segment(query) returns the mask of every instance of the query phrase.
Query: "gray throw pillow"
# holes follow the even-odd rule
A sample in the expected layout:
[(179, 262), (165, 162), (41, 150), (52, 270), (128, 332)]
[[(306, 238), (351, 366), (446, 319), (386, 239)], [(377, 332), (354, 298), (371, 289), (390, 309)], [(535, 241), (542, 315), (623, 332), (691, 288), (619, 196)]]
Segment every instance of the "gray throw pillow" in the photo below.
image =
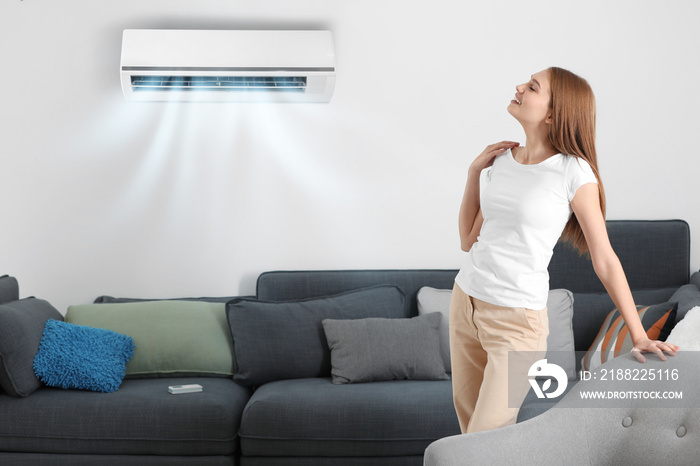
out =
[(29, 298), (0, 305), (0, 387), (9, 395), (15, 397), (26, 397), (40, 387), (41, 383), (34, 373), (33, 368), (34, 359), (38, 351), (46, 322), (50, 319), (63, 321), (63, 316), (48, 302), (34, 298)]
[(326, 377), (331, 376), (331, 357), (322, 324), (323, 319), (357, 319), (370, 317), (399, 318), (407, 317), (408, 309), (406, 294), (397, 286), (376, 286), (322, 298), (283, 302), (269, 302), (249, 300), (235, 300), (227, 304), (227, 315), (233, 342), (234, 365), (235, 369), (234, 379), (248, 386), (258, 386), (271, 381), (297, 378)]
[(408, 319), (389, 319), (373, 318), (354, 320), (324, 320), (323, 325), (331, 352), (332, 380), (334, 384), (339, 384), (407, 379), (422, 380), (449, 380), (440, 351), (440, 341), (438, 329), (442, 317), (438, 312)]
[(566, 373), (569, 380), (577, 380), (576, 365), (576, 359), (573, 327), (572, 323), (574, 302), (573, 293), (568, 290), (562, 289), (556, 290), (550, 290), (547, 302), (547, 312), (549, 323), (549, 332), (547, 340), (547, 349), (546, 358), (549, 364), (558, 364)]
[(417, 296), (417, 304), (419, 316), (436, 312), (442, 313), (442, 318), (439, 327), (441, 353), (445, 366), (446, 372), (451, 373), (451, 362), (449, 332), (449, 313), (451, 300), (452, 290), (437, 289), (425, 286), (419, 289)]
[[(563, 289), (549, 290), (547, 305), (547, 313), (549, 321), (549, 333), (547, 341), (547, 352), (546, 357), (550, 363), (556, 364), (563, 368), (567, 374), (569, 380), (577, 379), (576, 368), (576, 360), (572, 320), (573, 316), (573, 295), (570, 291)], [(449, 309), (452, 290), (423, 287), (418, 291), (417, 300), (419, 315), (436, 312), (440, 312), (443, 316), (440, 326), (441, 351), (447, 372), (451, 372), (451, 367), (449, 343)]]

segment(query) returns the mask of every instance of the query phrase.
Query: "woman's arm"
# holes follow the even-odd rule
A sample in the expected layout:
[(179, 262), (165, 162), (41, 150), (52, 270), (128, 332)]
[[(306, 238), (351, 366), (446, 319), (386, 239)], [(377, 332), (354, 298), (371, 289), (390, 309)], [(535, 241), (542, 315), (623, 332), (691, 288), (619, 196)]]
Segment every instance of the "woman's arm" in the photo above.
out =
[(656, 340), (652, 341), (648, 338), (639, 318), (635, 304), (624, 272), (619, 260), (610, 244), (604, 217), (600, 208), (598, 184), (590, 183), (582, 186), (578, 189), (571, 203), (572, 208), (582, 229), (587, 242), (595, 272), (605, 287), (628, 327), (634, 346), (633, 354), (641, 362), (646, 361), (640, 351), (651, 351), (656, 353), (662, 360), (666, 360), (663, 350), (674, 356), (679, 349), (678, 346)]
[(480, 207), (480, 198), (479, 191), (480, 189), (479, 172), (474, 172), (470, 169), (460, 208), (459, 217), (459, 224), (460, 244), (463, 251), (468, 252), (477, 239), (483, 222), (483, 218)]
[(460, 208), (459, 217), (459, 230), (461, 247), (463, 251), (469, 251), (477, 239), (483, 222), (483, 218), (480, 207), (480, 174), (482, 170), (492, 165), (495, 157), (503, 153), (508, 149), (519, 146), (518, 142), (505, 141), (489, 146), (474, 160), (469, 168), (467, 180)]

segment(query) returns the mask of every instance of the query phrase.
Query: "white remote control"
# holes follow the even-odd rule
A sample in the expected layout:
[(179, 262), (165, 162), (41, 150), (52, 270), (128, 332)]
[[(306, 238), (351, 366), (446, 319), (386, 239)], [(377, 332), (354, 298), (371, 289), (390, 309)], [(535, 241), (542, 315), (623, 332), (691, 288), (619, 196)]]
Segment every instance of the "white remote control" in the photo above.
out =
[(204, 389), (200, 384), (189, 384), (187, 385), (177, 385), (168, 387), (168, 391), (172, 394), (180, 394), (200, 392)]

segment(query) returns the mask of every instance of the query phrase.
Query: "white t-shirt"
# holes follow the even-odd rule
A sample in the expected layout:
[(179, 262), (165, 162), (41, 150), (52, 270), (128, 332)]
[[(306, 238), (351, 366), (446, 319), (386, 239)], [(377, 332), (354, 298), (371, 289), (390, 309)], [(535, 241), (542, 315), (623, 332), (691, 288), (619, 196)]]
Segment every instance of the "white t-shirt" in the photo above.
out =
[(477, 241), (466, 255), (466, 261), (456, 278), (456, 282), (465, 293), (480, 300), (501, 306), (540, 309), (546, 307), (549, 285), (548, 266), (555, 246), (572, 212), (570, 204), (578, 188), (587, 183), (597, 183), (593, 170), (585, 160), (572, 156), (557, 154), (538, 164), (529, 165), (519, 164), (509, 150), (496, 158), (492, 166), (482, 171), (480, 175), (480, 203), (484, 221)]

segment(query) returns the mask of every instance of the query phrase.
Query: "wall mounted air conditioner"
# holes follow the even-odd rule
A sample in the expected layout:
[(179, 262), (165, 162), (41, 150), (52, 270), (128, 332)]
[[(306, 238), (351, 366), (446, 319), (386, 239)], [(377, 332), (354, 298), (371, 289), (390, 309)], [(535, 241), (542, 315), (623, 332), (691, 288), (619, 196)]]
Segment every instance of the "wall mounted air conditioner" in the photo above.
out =
[(143, 101), (231, 101), (328, 102), (332, 95), (335, 83), (335, 55), (332, 33), (327, 31), (205, 30), (142, 30), (128, 29), (123, 32), (121, 63), (121, 83), (123, 92), (128, 100)]

